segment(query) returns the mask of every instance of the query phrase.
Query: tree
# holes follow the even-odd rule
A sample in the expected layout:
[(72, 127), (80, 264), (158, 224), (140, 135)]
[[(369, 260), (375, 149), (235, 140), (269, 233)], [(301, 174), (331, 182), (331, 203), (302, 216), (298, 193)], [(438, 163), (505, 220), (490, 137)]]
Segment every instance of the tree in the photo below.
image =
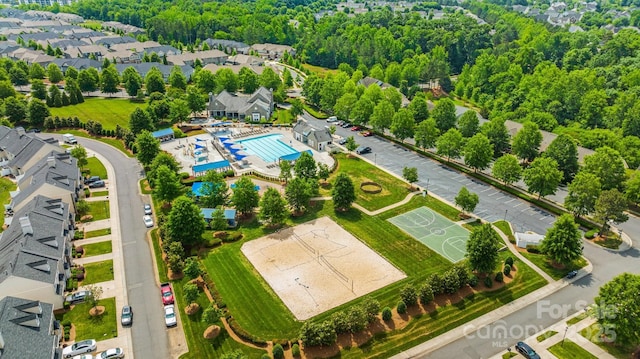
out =
[(621, 223), (628, 221), (628, 215), (624, 212), (627, 208), (627, 201), (624, 195), (614, 188), (614, 189), (602, 191), (596, 202), (595, 209), (595, 218), (602, 223), (602, 231), (605, 232), (609, 225), (609, 221)]
[(326, 183), (326, 181), (330, 175), (330, 172), (329, 166), (323, 163), (318, 163), (318, 169), (317, 174), (318, 178), (322, 180)]
[(637, 173), (631, 177), (626, 183), (625, 195), (627, 200), (637, 205), (640, 201), (640, 174)]
[(183, 291), (184, 297), (187, 303), (189, 304), (194, 303), (197, 299), (199, 295), (199, 291), (198, 286), (194, 283), (185, 283), (183, 286)]
[(552, 227), (548, 229), (545, 236), (540, 245), (540, 250), (545, 253), (554, 263), (566, 265), (579, 258), (582, 254), (582, 248), (583, 246), (580, 232), (578, 226), (574, 221), (573, 217), (569, 214), (564, 214), (556, 219)]
[(625, 170), (624, 163), (618, 151), (615, 150), (607, 146), (604, 146), (597, 149), (594, 154), (584, 157), (585, 164), (583, 171), (593, 174), (600, 179), (603, 191), (615, 188), (619, 189), (622, 188), (625, 178)]
[(165, 224), (165, 232), (171, 241), (181, 243), (184, 247), (188, 247), (199, 244), (203, 240), (202, 235), (205, 229), (205, 224), (200, 212), (200, 208), (188, 197), (182, 196), (175, 199), (172, 203), (171, 209), (167, 217)]
[(33, 97), (41, 100), (45, 100), (47, 95), (46, 86), (43, 81), (38, 79), (35, 79), (31, 81), (31, 88), (32, 92), (31, 93)]
[(290, 101), (291, 106), (290, 111), (291, 115), (294, 119), (298, 116), (303, 114), (304, 110), (304, 105), (300, 99), (296, 98)]
[(476, 112), (472, 110), (467, 110), (458, 120), (458, 128), (463, 136), (464, 138), (469, 138), (475, 135), (479, 130), (479, 120), (478, 116)]
[(144, 130), (136, 136), (135, 144), (136, 150), (136, 157), (145, 167), (151, 164), (151, 163), (161, 150), (160, 147), (160, 141), (153, 136), (150, 132)]
[(580, 171), (574, 178), (568, 187), (568, 194), (565, 198), (564, 202), (565, 208), (578, 217), (590, 214), (594, 211), (596, 202), (601, 192), (601, 184), (599, 179), (591, 173)]
[(290, 161), (282, 160), (280, 160), (279, 163), (280, 173), (279, 178), (284, 179), (285, 183), (292, 177), (292, 166)]
[(12, 96), (5, 99), (4, 102), (4, 115), (8, 117), (9, 121), (14, 123), (22, 121), (26, 118), (27, 114), (27, 106), (25, 102), (22, 98), (17, 98)]
[(544, 156), (554, 159), (558, 163), (559, 167), (563, 173), (562, 183), (570, 183), (579, 169), (577, 144), (568, 134), (562, 134), (553, 140), (544, 152)]
[(313, 178), (317, 178), (317, 166), (315, 161), (312, 155), (305, 151), (301, 153), (300, 157), (296, 161), (293, 170), (296, 176), (302, 178), (306, 179)]
[(390, 130), (395, 137), (402, 142), (404, 142), (404, 139), (413, 137), (414, 133), (415, 122), (413, 118), (413, 115), (410, 110), (405, 108), (402, 108), (396, 112), (393, 117)]
[(356, 199), (354, 187), (352, 181), (348, 175), (344, 173), (340, 173), (336, 178), (333, 188), (332, 193), (334, 204), (334, 209), (340, 211), (346, 211)]
[(353, 136), (349, 136), (346, 140), (345, 146), (349, 152), (352, 152), (358, 148), (358, 144), (356, 142), (354, 137)]
[(260, 197), (255, 185), (248, 176), (244, 176), (235, 182), (236, 186), (233, 190), (231, 199), (238, 210), (244, 216), (251, 214), (255, 208), (260, 204)]
[(540, 157), (542, 158), (536, 158), (531, 164), (523, 173), (524, 182), (528, 187), (528, 192), (537, 193), (539, 198), (555, 193), (559, 185), (563, 175), (561, 171), (558, 169), (557, 162), (550, 158)]
[(86, 286), (86, 290), (90, 291), (89, 292), (89, 295), (87, 299), (87, 300), (90, 304), (91, 308), (95, 310), (102, 296), (103, 292), (103, 288), (94, 284), (89, 284), (91, 285)]
[(188, 107), (191, 113), (195, 113), (200, 112), (206, 109), (206, 104), (207, 104), (205, 99), (196, 87), (190, 85), (187, 89), (187, 95), (186, 99)]
[(187, 121), (189, 117), (190, 112), (190, 108), (186, 100), (179, 98), (172, 101), (169, 106), (170, 107), (169, 116), (172, 123), (178, 123)]
[(120, 83), (119, 74), (114, 64), (102, 70), (100, 77), (100, 88), (103, 93), (111, 94), (119, 92), (118, 86)]
[(542, 134), (536, 124), (532, 122), (527, 122), (523, 124), (522, 129), (518, 131), (514, 137), (513, 136), (512, 150), (518, 157), (524, 160), (531, 161), (539, 155), (539, 148), (542, 141)]
[(488, 138), (483, 133), (478, 133), (469, 139), (464, 148), (464, 158), (465, 164), (473, 168), (476, 173), (478, 169), (482, 170), (488, 168), (493, 156), (493, 148)]
[(437, 154), (442, 156), (446, 156), (448, 162), (452, 158), (456, 158), (460, 157), (463, 147), (464, 140), (461, 134), (457, 129), (451, 128), (445, 133), (437, 139), (436, 144)]
[(238, 77), (240, 87), (242, 88), (244, 93), (250, 94), (255, 92), (259, 88), (260, 84), (259, 82), (260, 80), (258, 75), (252, 70), (246, 67), (242, 67), (239, 72)]
[(348, 120), (346, 119), (351, 119), (351, 112), (354, 106), (358, 99), (355, 94), (351, 93), (345, 93), (338, 99), (333, 107), (334, 113), (338, 118)]
[(282, 84), (280, 77), (277, 74), (272, 68), (267, 66), (264, 69), (260, 77), (260, 85), (268, 89), (275, 90), (279, 88)]
[(166, 152), (161, 151), (153, 160), (146, 172), (148, 181), (153, 189), (156, 175), (155, 174), (157, 169), (162, 165), (166, 166), (169, 170), (176, 174), (177, 174), (180, 168), (180, 165), (173, 156)]
[(174, 66), (171, 71), (168, 79), (169, 85), (173, 88), (184, 90), (186, 90), (187, 84), (187, 79), (186, 77), (179, 66)]
[(415, 123), (418, 124), (429, 118), (430, 115), (429, 112), (426, 99), (423, 93), (418, 93), (411, 101), (408, 107), (413, 114)]
[(78, 83), (82, 92), (91, 92), (95, 91), (98, 87), (99, 79), (99, 75), (94, 67), (89, 69), (81, 70), (78, 76)]
[(286, 202), (275, 188), (269, 187), (265, 192), (260, 202), (260, 218), (265, 221), (268, 225), (273, 226), (281, 225), (285, 220), (287, 215)]
[(457, 118), (456, 113), (455, 104), (449, 98), (445, 98), (438, 101), (435, 106), (432, 112), (432, 116), (436, 123), (437, 128), (442, 132), (446, 132), (450, 129), (455, 127)]
[(51, 85), (48, 89), (48, 95), (46, 99), (46, 102), (47, 106), (52, 107), (61, 107), (62, 105), (62, 98), (60, 90), (56, 85)]
[(151, 131), (153, 128), (151, 120), (147, 112), (138, 107), (136, 107), (130, 116), (129, 125), (130, 130), (135, 136), (143, 131)]
[(414, 137), (416, 146), (423, 148), (431, 148), (435, 146), (437, 140), (440, 133), (437, 127), (434, 119), (431, 118), (421, 122), (416, 126), (415, 131)]
[(216, 92), (220, 92), (224, 90), (230, 93), (234, 93), (238, 90), (239, 84), (238, 76), (229, 68), (220, 68), (215, 74), (217, 86)]
[(296, 177), (290, 181), (287, 185), (285, 189), (285, 197), (288, 203), (292, 208), (294, 212), (301, 213), (308, 207), (310, 200), (313, 195), (313, 188), (310, 186), (309, 181), (317, 181), (314, 179), (307, 179), (300, 177)]
[(617, 276), (602, 286), (599, 291), (599, 295), (595, 299), (598, 321), (603, 327), (608, 340), (623, 345), (629, 345), (636, 346), (640, 341), (640, 333), (638, 330), (638, 320), (640, 317), (640, 305), (638, 301), (638, 292), (640, 292), (640, 275), (624, 273)]
[(88, 164), (87, 153), (86, 149), (81, 145), (76, 145), (75, 147), (70, 150), (70, 155), (75, 158), (76, 158), (77, 162), (77, 165), (80, 169), (82, 171), (84, 167)]
[(202, 186), (200, 190), (199, 201), (204, 207), (211, 208), (215, 208), (219, 206), (226, 205), (228, 200), (229, 195), (228, 192), (229, 188), (221, 173), (214, 171), (207, 171), (202, 180)]
[(480, 273), (492, 273), (499, 261), (498, 252), (498, 239), (490, 224), (485, 224), (481, 226), (474, 228), (469, 237), (467, 244), (467, 253), (466, 255), (469, 261), (469, 265), (471, 269)]
[(145, 85), (147, 93), (152, 94), (150, 93), (158, 92), (164, 94), (166, 90), (163, 76), (159, 69), (154, 66), (149, 71), (145, 76)]
[(390, 102), (386, 100), (382, 100), (375, 106), (369, 122), (375, 131), (382, 132), (390, 127), (395, 113), (393, 106)]
[(522, 169), (516, 157), (512, 155), (504, 155), (496, 160), (493, 165), (492, 170), (493, 176), (502, 181), (504, 184), (509, 185), (518, 181), (519, 181), (522, 175)]
[(48, 107), (41, 100), (35, 99), (31, 99), (28, 106), (28, 111), (29, 123), (34, 127), (40, 127), (44, 124), (45, 118), (50, 117), (50, 112)]
[(498, 156), (507, 150), (509, 147), (510, 136), (507, 127), (506, 129), (505, 121), (500, 119), (496, 117), (490, 121), (485, 123), (481, 127), (481, 131), (488, 137), (494, 148), (494, 156)]
[(203, 310), (201, 321), (212, 326), (214, 324), (220, 319), (221, 315), (220, 311), (212, 304)]
[(190, 257), (186, 259), (185, 263), (184, 274), (188, 276), (188, 278), (194, 279), (195, 278), (199, 277), (202, 273), (197, 257)]
[(632, 136), (626, 136), (619, 143), (618, 147), (620, 151), (621, 156), (625, 161), (630, 169), (637, 169), (640, 165), (640, 137)]
[(65, 74), (65, 79), (72, 79), (77, 80), (79, 72), (78, 71), (75, 67), (71, 66), (69, 66), (66, 70), (64, 76)]
[(373, 112), (374, 107), (375, 103), (362, 95), (361, 98), (357, 100), (352, 109), (350, 115), (352, 119), (354, 124), (367, 124)]
[(29, 70), (29, 78), (32, 79), (38, 79), (43, 80), (46, 75), (45, 69), (38, 63), (35, 63), (35, 62), (30, 65)]
[(181, 194), (182, 190), (182, 186), (176, 173), (169, 168), (165, 164), (161, 165), (154, 171), (155, 177), (153, 181), (155, 185), (154, 192), (157, 199), (166, 202), (170, 202)]
[(410, 183), (410, 188), (413, 189), (413, 188), (412, 184), (418, 181), (418, 172), (416, 167), (406, 167), (406, 165), (403, 169), (403, 177), (406, 181)]
[(17, 66), (15, 66), (9, 71), (9, 75), (11, 82), (12, 83), (16, 86), (21, 86), (25, 85), (29, 83), (28, 75), (27, 74), (24, 70)]
[(127, 94), (131, 97), (137, 96), (138, 92), (143, 86), (143, 80), (141, 76), (135, 68), (130, 66), (126, 68), (123, 72), (122, 79)]
[(63, 80), (64, 78), (62, 72), (58, 66), (58, 65), (52, 62), (47, 67), (47, 75), (49, 80), (52, 84), (56, 84)]
[(472, 193), (467, 190), (467, 188), (463, 186), (460, 190), (458, 194), (454, 199), (455, 204), (463, 210), (463, 212), (470, 213), (474, 211), (476, 207), (479, 202), (479, 197), (476, 193)]

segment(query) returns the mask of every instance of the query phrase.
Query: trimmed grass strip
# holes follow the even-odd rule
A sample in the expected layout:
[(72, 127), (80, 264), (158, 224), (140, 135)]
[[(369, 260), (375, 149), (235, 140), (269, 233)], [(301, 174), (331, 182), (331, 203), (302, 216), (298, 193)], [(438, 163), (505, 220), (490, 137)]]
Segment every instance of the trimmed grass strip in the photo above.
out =
[(538, 336), (536, 339), (539, 342), (541, 342), (553, 336), (559, 332), (554, 331), (550, 330), (552, 331), (548, 331)]
[(109, 240), (100, 242), (84, 245), (82, 246), (84, 250), (84, 257), (88, 257), (93, 256), (104, 254), (112, 252), (112, 242)]
[(102, 236), (111, 234), (111, 228), (106, 228), (102, 229), (85, 232), (85, 239)]
[(598, 359), (597, 357), (581, 347), (577, 344), (568, 339), (564, 339), (564, 341), (556, 344), (548, 348), (548, 351), (552, 353), (556, 357), (560, 359)]
[(107, 179), (107, 172), (105, 166), (95, 157), (88, 157), (87, 160), (88, 164), (83, 168), (83, 173), (89, 176), (99, 176), (102, 180)]
[(104, 201), (99, 201), (87, 202), (90, 208), (89, 212), (92, 216), (91, 221), (96, 221), (105, 219), (110, 218), (109, 200)]
[(573, 261), (567, 265), (563, 268), (558, 268), (554, 267), (549, 259), (543, 254), (535, 254), (524, 251), (520, 252), (524, 257), (528, 259), (534, 264), (554, 279), (558, 280), (562, 278), (567, 275), (567, 273), (573, 270), (577, 270), (586, 266), (587, 262), (585, 258), (581, 257)]
[[(10, 191), (14, 191), (16, 189), (16, 185), (10, 180), (8, 178), (0, 177), (0, 204), (4, 205), (10, 203)], [(4, 216), (0, 216), (0, 232), (1, 234), (4, 223)]]
[(82, 282), (81, 285), (85, 286), (86, 285), (110, 281), (114, 279), (113, 268), (113, 260), (99, 261), (101, 262), (88, 263), (84, 265), (85, 271), (85, 278)]

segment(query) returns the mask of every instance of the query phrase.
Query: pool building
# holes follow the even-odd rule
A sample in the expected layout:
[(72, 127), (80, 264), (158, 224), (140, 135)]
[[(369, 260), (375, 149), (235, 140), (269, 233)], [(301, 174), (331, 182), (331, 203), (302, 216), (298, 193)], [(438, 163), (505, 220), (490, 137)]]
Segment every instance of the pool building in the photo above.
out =
[(300, 119), (293, 128), (293, 133), (296, 140), (301, 142), (318, 151), (326, 150), (327, 146), (332, 143), (332, 136), (330, 132), (327, 128), (318, 129), (310, 125), (304, 120)]

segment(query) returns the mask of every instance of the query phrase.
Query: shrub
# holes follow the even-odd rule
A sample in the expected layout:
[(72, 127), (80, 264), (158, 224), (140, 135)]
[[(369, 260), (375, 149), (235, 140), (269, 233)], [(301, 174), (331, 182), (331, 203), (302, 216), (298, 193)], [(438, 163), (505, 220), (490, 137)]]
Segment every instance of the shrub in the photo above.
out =
[(434, 294), (429, 283), (425, 283), (420, 287), (419, 294), (420, 302), (424, 305), (425, 305), (431, 302), (434, 298)]
[(300, 331), (300, 338), (305, 346), (329, 346), (334, 344), (337, 340), (337, 335), (331, 322), (327, 320), (321, 323), (313, 323), (309, 321), (304, 323)]
[(470, 272), (468, 271), (466, 266), (461, 264), (458, 264), (454, 265), (453, 269), (457, 274), (459, 283), (459, 287), (461, 288), (468, 283), (470, 276)]
[(172, 272), (177, 273), (181, 273), (184, 267), (184, 263), (180, 255), (174, 254), (168, 254), (167, 259), (168, 265)]
[(282, 359), (284, 356), (284, 350), (281, 344), (275, 344), (273, 347), (272, 351), (273, 357), (275, 359)]
[(400, 314), (405, 314), (407, 309), (406, 303), (404, 301), (400, 301), (397, 305), (397, 312)]
[(367, 317), (367, 322), (369, 323), (374, 322), (377, 318), (377, 316), (380, 311), (380, 303), (376, 300), (371, 297), (367, 296), (369, 297), (366, 297), (361, 305)]
[(67, 328), (65, 327), (70, 327), (71, 325), (71, 324), (70, 320), (64, 320), (60, 323), (63, 327)]
[(185, 265), (184, 272), (188, 277), (193, 279), (194, 278), (198, 277), (202, 272), (197, 259), (198, 258), (190, 257), (186, 259)]
[(241, 239), (242, 237), (242, 233), (240, 232), (230, 232), (232, 233), (228, 233), (227, 236), (223, 237), (222, 240), (223, 243), (234, 242)]
[(261, 359), (271, 359), (269, 355), (267, 353), (263, 353), (261, 357)]
[(199, 289), (196, 284), (191, 283), (187, 283), (183, 285), (183, 293), (186, 300), (188, 304), (195, 302), (198, 297), (199, 293)]
[(391, 308), (387, 307), (386, 307), (382, 309), (382, 319), (385, 321), (391, 320), (392, 316), (392, 313)]
[(475, 287), (477, 286), (479, 282), (479, 278), (477, 276), (473, 275), (471, 275), (469, 279), (468, 283), (471, 287)]
[(509, 276), (511, 271), (511, 266), (509, 264), (505, 264), (503, 271), (503, 272), (505, 276)]
[(593, 239), (597, 233), (598, 231), (598, 229), (594, 229), (587, 231), (585, 234), (585, 238), (589, 239)]
[(66, 301), (63, 304), (63, 309), (67, 310), (70, 309), (70, 303)]
[(295, 357), (299, 357), (300, 355), (300, 349), (298, 344), (296, 343), (292, 345), (292, 347), (291, 351), (293, 356)]
[(540, 253), (538, 246), (534, 245), (527, 245), (526, 248), (526, 250), (530, 253), (536, 254)]
[(64, 340), (67, 341), (70, 339), (70, 335), (69, 333), (65, 333), (64, 336)]
[(513, 266), (514, 261), (512, 257), (510, 256), (508, 257), (507, 257), (505, 261), (505, 265)]
[(458, 275), (456, 271), (452, 269), (451, 269), (444, 273), (443, 278), (443, 285), (445, 293), (450, 294), (452, 294), (456, 292), (460, 287), (459, 281), (458, 279)]
[(490, 277), (489, 276), (485, 277), (484, 282), (484, 283), (487, 288), (491, 288), (493, 284), (493, 283)]
[(346, 313), (342, 311), (337, 311), (339, 312), (335, 312), (331, 317), (331, 320), (336, 333), (339, 334), (345, 333), (349, 331), (350, 326), (348, 318)]
[(430, 276), (428, 281), (431, 287), (434, 294), (435, 295), (441, 294), (444, 293), (443, 279), (439, 274), (435, 273)]
[(504, 276), (503, 278), (503, 273), (501, 272), (497, 272), (495, 276), (495, 281), (498, 282), (503, 282)]
[(204, 310), (201, 318), (202, 322), (206, 323), (210, 325), (215, 323), (219, 320), (220, 316), (220, 311), (211, 305), (205, 309)]
[(83, 239), (84, 237), (84, 231), (78, 230), (74, 232), (74, 236), (73, 238), (74, 240)]
[(407, 284), (401, 291), (400, 295), (403, 303), (404, 303), (408, 306), (411, 306), (417, 304), (418, 298), (417, 292), (414, 286)]

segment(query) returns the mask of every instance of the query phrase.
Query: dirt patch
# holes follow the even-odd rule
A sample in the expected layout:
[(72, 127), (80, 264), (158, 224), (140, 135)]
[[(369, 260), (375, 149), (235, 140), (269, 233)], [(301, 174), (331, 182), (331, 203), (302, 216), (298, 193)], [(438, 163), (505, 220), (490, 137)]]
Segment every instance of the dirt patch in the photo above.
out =
[(102, 315), (105, 311), (105, 307), (103, 306), (95, 306), (97, 307), (92, 307), (89, 312), (90, 315), (93, 316), (93, 317)]
[(184, 309), (186, 314), (190, 316), (196, 314), (200, 309), (200, 305), (197, 303), (191, 303)]
[(217, 337), (220, 333), (221, 332), (221, 328), (220, 327), (216, 325), (213, 325), (206, 328), (203, 334), (204, 339), (213, 339)]

